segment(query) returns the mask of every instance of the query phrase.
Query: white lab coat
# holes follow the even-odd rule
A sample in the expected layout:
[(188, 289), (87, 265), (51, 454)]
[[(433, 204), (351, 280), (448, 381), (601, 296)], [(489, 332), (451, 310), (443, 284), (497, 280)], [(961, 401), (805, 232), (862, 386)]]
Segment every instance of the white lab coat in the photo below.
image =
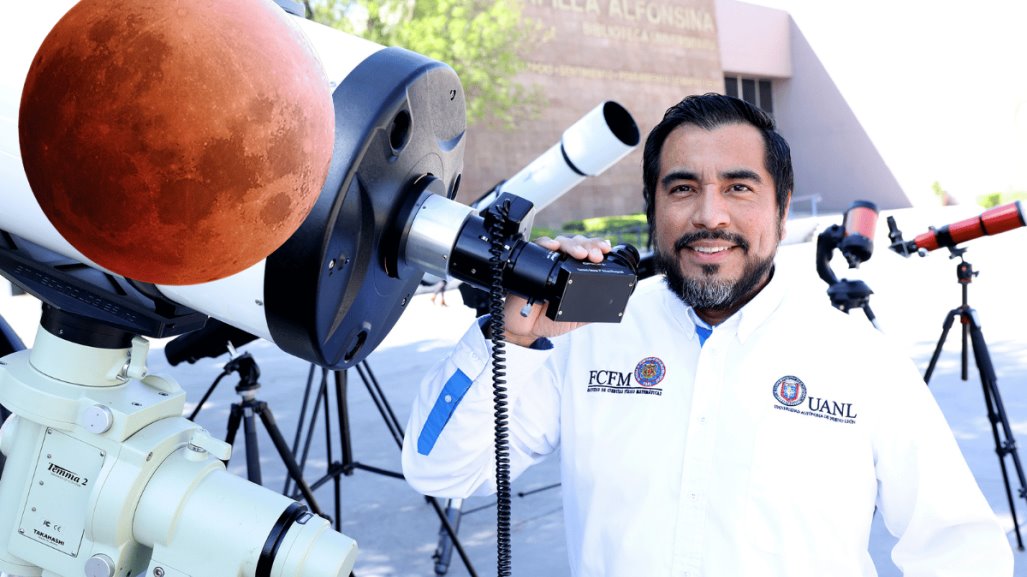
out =
[[(620, 324), (593, 324), (553, 340), (550, 351), (507, 345), (512, 475), (560, 448), (566, 533), (571, 573), (576, 576), (785, 577), (865, 577), (877, 575), (867, 549), (872, 517), (879, 513), (898, 540), (892, 558), (907, 576), (1007, 577), (1013, 573), (1010, 545), (964, 460), (942, 414), (915, 367), (863, 318), (847, 316), (823, 302), (803, 302), (790, 294), (785, 279), (775, 279), (700, 345), (691, 311), (656, 278), (639, 286)], [(412, 410), (403, 452), (403, 470), (411, 485), (425, 494), (455, 498), (495, 492), (490, 346), (475, 325), (424, 380)]]

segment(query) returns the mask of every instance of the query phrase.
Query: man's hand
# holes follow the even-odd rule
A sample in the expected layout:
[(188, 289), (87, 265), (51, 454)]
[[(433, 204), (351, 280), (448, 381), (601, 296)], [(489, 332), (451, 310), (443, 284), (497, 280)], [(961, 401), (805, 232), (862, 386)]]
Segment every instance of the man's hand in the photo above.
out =
[[(548, 303), (535, 303), (526, 317), (520, 313), (526, 304), (526, 299), (508, 294), (505, 305), (505, 337), (508, 342), (527, 347), (542, 337), (553, 337), (583, 326), (588, 323), (559, 322), (550, 320), (545, 314)], [(578, 235), (572, 238), (559, 236), (555, 239), (540, 237), (535, 242), (548, 250), (562, 252), (575, 259), (583, 261), (587, 260), (596, 263), (601, 263), (612, 248), (610, 242), (604, 239), (590, 238)]]

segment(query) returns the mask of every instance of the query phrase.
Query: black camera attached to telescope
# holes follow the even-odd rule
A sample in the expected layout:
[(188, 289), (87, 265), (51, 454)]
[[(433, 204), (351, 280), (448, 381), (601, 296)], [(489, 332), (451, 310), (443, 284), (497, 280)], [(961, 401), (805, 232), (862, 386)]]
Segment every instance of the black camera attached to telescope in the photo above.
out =
[(484, 218), (472, 218), (462, 230), (451, 258), (450, 275), (487, 291), (491, 281), (488, 266), (481, 266), (489, 261), (489, 230), (501, 231), (504, 247), (500, 260), (503, 264), (503, 287), (511, 292), (527, 298), (529, 302), (548, 301), (547, 316), (553, 320), (569, 322), (618, 322), (636, 283), (639, 252), (631, 245), (619, 245), (613, 248), (602, 263), (578, 261), (546, 249), (523, 238), (521, 228), (533, 208), (530, 202), (507, 193), (502, 193), (485, 213)]

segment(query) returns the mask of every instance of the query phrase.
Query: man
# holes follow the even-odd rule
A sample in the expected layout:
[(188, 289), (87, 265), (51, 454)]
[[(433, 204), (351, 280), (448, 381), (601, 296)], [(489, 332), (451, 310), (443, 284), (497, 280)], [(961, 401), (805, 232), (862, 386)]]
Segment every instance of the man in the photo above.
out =
[[(866, 547), (875, 510), (898, 540), (891, 556), (907, 576), (1011, 576), (1012, 558), (1008, 541), (975, 482), (942, 415), (911, 361), (894, 353), (881, 333), (821, 302), (803, 302), (774, 271), (773, 260), (783, 234), (792, 184), (791, 153), (769, 117), (738, 99), (710, 94), (688, 97), (670, 110), (647, 138), (643, 162), (644, 195), (656, 258), (666, 279), (640, 284), (620, 324), (575, 326), (547, 321), (537, 305), (528, 318), (517, 315), (523, 301), (509, 297), (505, 312), (509, 374), (511, 465), (514, 476), (559, 447), (568, 548), (572, 573), (579, 576), (862, 577), (877, 575)], [(495, 491), (489, 349), (477, 325), (425, 381), (413, 409), (402, 456), (409, 483), (426, 494), (459, 497)], [(595, 240), (563, 238), (538, 242), (581, 259), (600, 260), (610, 246)]]

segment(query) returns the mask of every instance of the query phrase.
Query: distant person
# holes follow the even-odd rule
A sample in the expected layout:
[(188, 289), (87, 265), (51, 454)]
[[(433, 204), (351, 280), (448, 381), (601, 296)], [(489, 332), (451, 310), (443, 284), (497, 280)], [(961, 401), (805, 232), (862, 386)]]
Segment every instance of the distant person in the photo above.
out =
[[(793, 180), (789, 148), (767, 115), (738, 99), (711, 94), (688, 97), (670, 109), (648, 136), (643, 157), (643, 193), (658, 267), (665, 275), (639, 285), (620, 324), (571, 324), (548, 321), (537, 304), (526, 318), (518, 314), (525, 301), (508, 296), (505, 312), (509, 388), (512, 475), (560, 449), (564, 512), (571, 573), (578, 576), (785, 577), (869, 577), (877, 574), (867, 548), (872, 520), (877, 513), (898, 540), (891, 557), (906, 576), (1006, 577), (1012, 575), (1012, 553), (1006, 536), (981, 493), (942, 414), (911, 360), (900, 355), (876, 329), (818, 300), (802, 299), (783, 273), (775, 274), (774, 257), (784, 233)], [(465, 497), (495, 492), (490, 353), (480, 320), (425, 379), (412, 410), (403, 455), (404, 473), (413, 487), (432, 496)], [(542, 246), (597, 263), (610, 248), (604, 240), (560, 238), (538, 240)]]
[(446, 279), (442, 279), (437, 283), (432, 295), (431, 300), (432, 304), (438, 304), (443, 307), (448, 306), (445, 299), (445, 294), (447, 290), (448, 280)]

